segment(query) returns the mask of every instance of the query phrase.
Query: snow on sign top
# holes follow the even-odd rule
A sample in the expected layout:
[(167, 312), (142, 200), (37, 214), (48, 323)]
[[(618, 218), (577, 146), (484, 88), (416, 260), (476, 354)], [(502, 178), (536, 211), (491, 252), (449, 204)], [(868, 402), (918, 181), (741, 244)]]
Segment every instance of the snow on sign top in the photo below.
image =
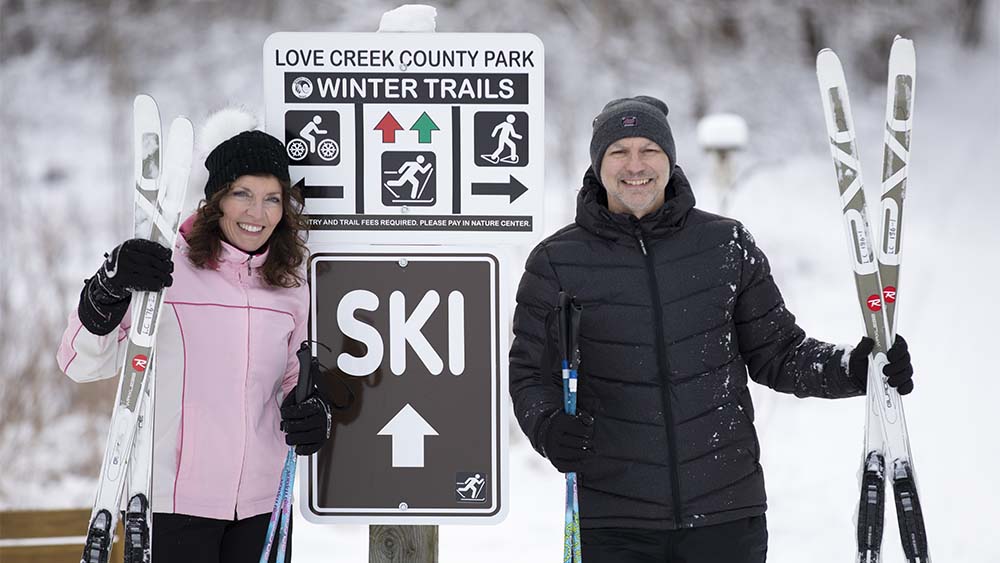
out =
[(433, 6), (414, 4), (408, 4), (386, 12), (382, 16), (378, 31), (383, 32), (434, 32), (436, 28), (436, 10)]
[(540, 39), (529, 34), (428, 33), (275, 33), (266, 40), (263, 51), (266, 130), (286, 142), (293, 180), (304, 178), (307, 213), (313, 242), (404, 244), (523, 244), (535, 241), (542, 232), (544, 164), (544, 52)]

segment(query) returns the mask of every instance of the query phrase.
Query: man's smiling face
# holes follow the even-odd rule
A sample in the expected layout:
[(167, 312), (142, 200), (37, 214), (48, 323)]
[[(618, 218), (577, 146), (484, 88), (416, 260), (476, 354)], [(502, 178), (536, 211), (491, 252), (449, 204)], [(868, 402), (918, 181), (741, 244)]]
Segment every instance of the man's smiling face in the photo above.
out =
[(651, 140), (643, 137), (627, 137), (612, 143), (603, 156), (600, 167), (601, 173), (601, 181), (607, 191), (609, 209), (615, 213), (627, 213), (640, 218), (659, 209), (664, 203), (666, 186), (672, 166), (666, 154), (658, 144)]

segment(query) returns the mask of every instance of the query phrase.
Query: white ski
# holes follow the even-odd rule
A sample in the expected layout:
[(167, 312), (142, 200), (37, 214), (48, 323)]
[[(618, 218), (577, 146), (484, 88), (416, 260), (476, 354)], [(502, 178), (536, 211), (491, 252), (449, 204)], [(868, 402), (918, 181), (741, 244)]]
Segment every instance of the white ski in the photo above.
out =
[(926, 537), (903, 410), (898, 393), (886, 383), (882, 370), (887, 363), (885, 354), (895, 337), (895, 320), (900, 252), (902, 208), (907, 174), (915, 63), (912, 41), (896, 37), (890, 57), (889, 88), (886, 115), (887, 127), (884, 152), (881, 238), (875, 240), (871, 235), (851, 109), (842, 65), (832, 50), (825, 49), (817, 56), (817, 72), (843, 208), (844, 223), (853, 261), (856, 286), (867, 335), (875, 341), (873, 356), (869, 362), (865, 448), (863, 452), (857, 535), (859, 563), (877, 563), (880, 559), (884, 520), (884, 482), (887, 466), (892, 479), (903, 550), (910, 563), (929, 562)]
[[(155, 338), (164, 292), (135, 292), (132, 297), (133, 318), (122, 366), (119, 371), (120, 381), (86, 541), (81, 563), (107, 563), (123, 494), (142, 406), (150, 380)], [(136, 155), (143, 154), (143, 163), (136, 163), (136, 205), (148, 211), (145, 220), (139, 220), (144, 214), (137, 214), (136, 237), (146, 237), (172, 249), (176, 237), (190, 169), (193, 149), (193, 127), (187, 119), (177, 117), (171, 124), (162, 174), (158, 182), (152, 168), (144, 167), (156, 162), (155, 151), (138, 148), (139, 144), (158, 147), (159, 119), (155, 103), (150, 96), (141, 95), (136, 98), (134, 105), (137, 132), (141, 133), (142, 139), (137, 141)]]

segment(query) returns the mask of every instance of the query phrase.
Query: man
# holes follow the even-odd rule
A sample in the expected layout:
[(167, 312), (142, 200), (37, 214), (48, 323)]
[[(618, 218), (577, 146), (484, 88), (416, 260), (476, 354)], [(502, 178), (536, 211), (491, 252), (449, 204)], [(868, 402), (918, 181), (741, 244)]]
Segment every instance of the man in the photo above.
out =
[[(761, 562), (767, 557), (766, 500), (747, 378), (798, 397), (840, 398), (865, 394), (871, 339), (864, 338), (856, 348), (839, 347), (808, 338), (784, 305), (765, 256), (740, 222), (696, 209), (693, 192), (677, 161), (665, 103), (655, 98), (640, 96), (611, 101), (594, 120), (590, 154), (592, 163), (578, 197), (576, 221), (540, 243), (529, 256), (518, 292), (510, 364), (510, 387), (517, 419), (534, 447), (561, 472), (578, 471), (583, 554), (586, 563)], [(560, 290), (571, 294), (581, 306), (578, 416), (563, 413), (555, 310)], [(904, 395), (912, 390), (912, 369), (905, 342), (899, 337), (889, 353), (888, 381)]]

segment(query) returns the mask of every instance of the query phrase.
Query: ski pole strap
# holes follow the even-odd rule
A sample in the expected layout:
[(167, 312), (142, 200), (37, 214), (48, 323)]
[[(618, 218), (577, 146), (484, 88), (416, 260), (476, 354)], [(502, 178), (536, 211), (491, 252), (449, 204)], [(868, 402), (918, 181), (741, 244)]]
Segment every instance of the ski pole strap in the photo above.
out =
[(307, 339), (302, 342), (296, 354), (299, 364), (299, 376), (295, 391), (297, 403), (301, 403), (306, 400), (312, 388), (312, 373), (313, 369), (319, 372), (319, 365), (318, 361), (312, 354), (310, 344), (314, 342), (326, 348), (332, 352), (329, 347), (321, 342)]

